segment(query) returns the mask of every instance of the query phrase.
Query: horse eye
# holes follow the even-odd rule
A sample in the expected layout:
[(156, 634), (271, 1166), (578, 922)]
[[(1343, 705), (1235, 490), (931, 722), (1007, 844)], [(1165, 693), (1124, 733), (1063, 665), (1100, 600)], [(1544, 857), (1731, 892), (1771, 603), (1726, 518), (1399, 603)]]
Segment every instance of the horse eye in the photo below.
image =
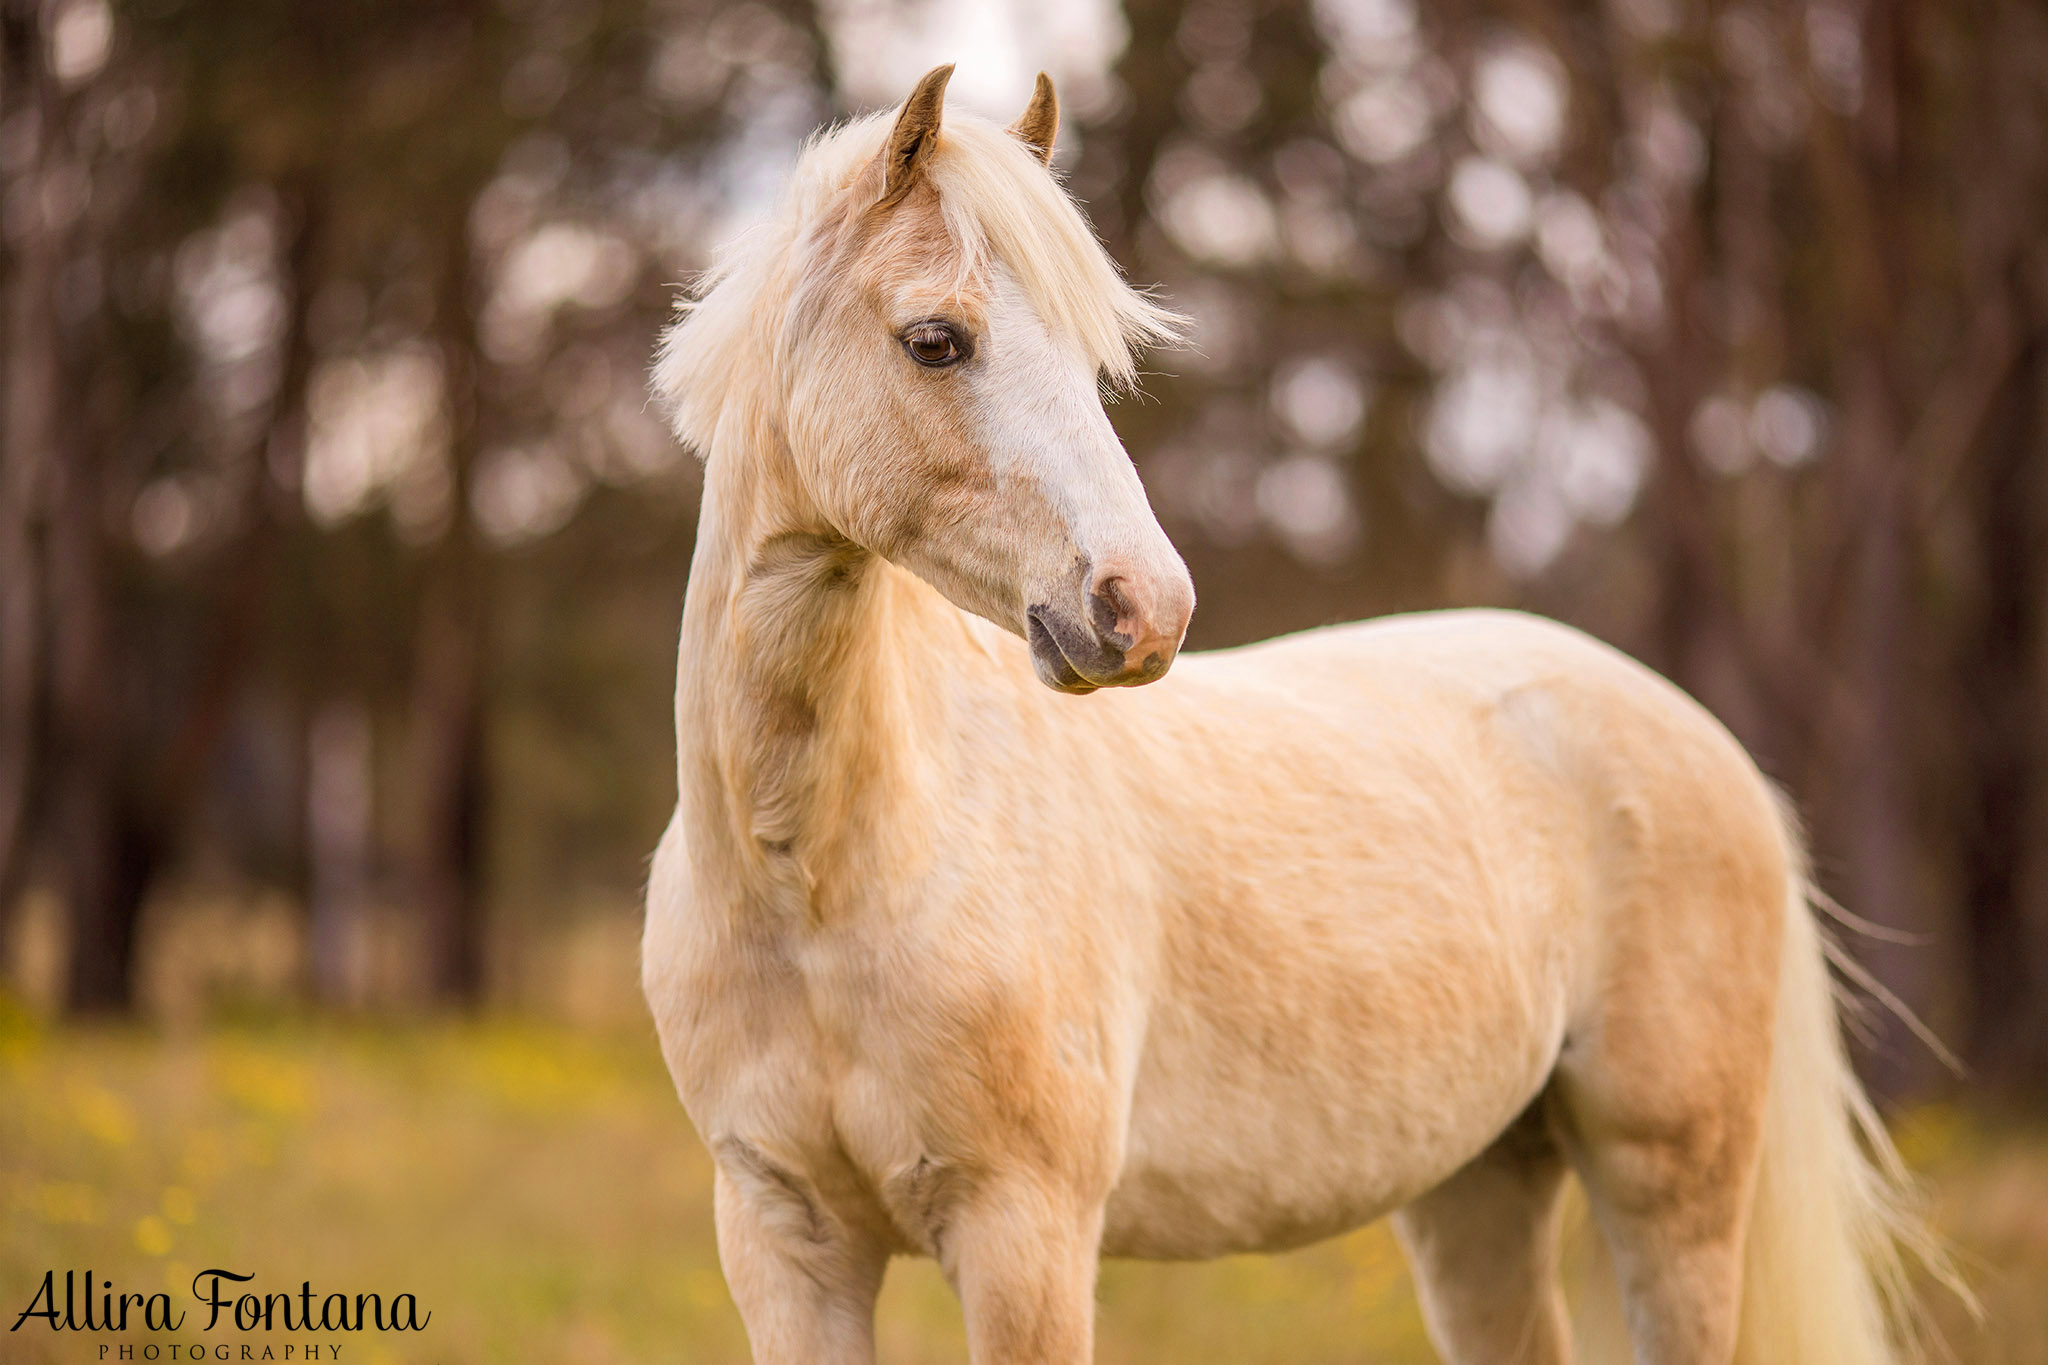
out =
[(904, 338), (905, 348), (915, 361), (929, 368), (941, 368), (949, 366), (964, 358), (965, 352), (952, 328), (944, 324), (926, 322), (911, 330)]

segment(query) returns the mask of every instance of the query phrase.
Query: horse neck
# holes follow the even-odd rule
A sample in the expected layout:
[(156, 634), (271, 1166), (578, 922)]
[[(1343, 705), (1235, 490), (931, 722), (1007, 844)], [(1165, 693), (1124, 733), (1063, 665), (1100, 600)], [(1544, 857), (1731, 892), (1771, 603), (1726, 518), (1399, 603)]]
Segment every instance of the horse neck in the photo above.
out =
[(769, 437), (711, 455), (684, 614), (677, 697), (679, 784), (697, 839), (692, 862), (720, 867), (743, 887), (742, 902), (793, 901), (813, 920), (831, 916), (861, 878), (920, 857), (928, 800), (921, 779), (938, 726), (931, 723), (933, 652), (967, 639), (960, 612), (907, 574), (839, 536), (811, 508), (776, 441)]

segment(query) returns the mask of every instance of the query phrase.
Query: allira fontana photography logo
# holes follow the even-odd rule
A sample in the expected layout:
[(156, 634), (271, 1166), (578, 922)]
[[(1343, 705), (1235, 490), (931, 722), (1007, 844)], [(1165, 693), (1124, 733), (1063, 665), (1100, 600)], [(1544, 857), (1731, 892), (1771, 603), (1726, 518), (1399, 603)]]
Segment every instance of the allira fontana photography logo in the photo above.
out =
[[(318, 1293), (308, 1280), (295, 1289), (258, 1291), (254, 1275), (213, 1267), (193, 1276), (190, 1304), (180, 1306), (167, 1291), (148, 1294), (127, 1291), (87, 1270), (48, 1271), (8, 1330), (18, 1332), (42, 1326), (53, 1332), (179, 1334), (174, 1341), (100, 1346), (98, 1358), (123, 1360), (340, 1361), (342, 1344), (317, 1340), (320, 1334), (424, 1331), (431, 1319), (413, 1293)], [(221, 1341), (219, 1333), (292, 1335), (294, 1340)]]

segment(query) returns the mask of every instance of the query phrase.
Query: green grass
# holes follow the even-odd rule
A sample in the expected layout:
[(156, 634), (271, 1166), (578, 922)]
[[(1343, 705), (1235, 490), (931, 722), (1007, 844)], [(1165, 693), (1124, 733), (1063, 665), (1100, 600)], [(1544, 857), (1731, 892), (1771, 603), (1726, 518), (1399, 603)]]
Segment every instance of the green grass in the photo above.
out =
[[(160, 1036), (125, 1030), (39, 1030), (16, 1015), (0, 1029), (0, 1361), (30, 1364), (95, 1360), (100, 1342), (282, 1345), (297, 1335), (200, 1331), (202, 1316), (171, 1337), (51, 1335), (38, 1320), (6, 1333), (49, 1269), (91, 1269), (126, 1292), (168, 1291), (188, 1311), (193, 1272), (214, 1265), (257, 1275), (253, 1291), (414, 1293), (433, 1319), (424, 1334), (332, 1336), (349, 1362), (744, 1362), (744, 1334), (719, 1276), (711, 1223), (709, 1163), (674, 1098), (651, 1038), (507, 1022), (381, 1026), (291, 1023)], [(1101, 1280), (1098, 1356), (1104, 1362), (1429, 1362), (1406, 1271), (1383, 1227), (1297, 1253), (1192, 1266), (1108, 1265)], [(1990, 1134), (1941, 1109), (1918, 1115), (1904, 1139), (1939, 1184), (1941, 1220), (1963, 1244), (1993, 1315), (1990, 1332), (1960, 1341), (1963, 1361), (2048, 1362), (2048, 1142), (2009, 1129)], [(959, 1310), (929, 1263), (898, 1262), (886, 1290), (878, 1327), (884, 1361), (964, 1361)]]

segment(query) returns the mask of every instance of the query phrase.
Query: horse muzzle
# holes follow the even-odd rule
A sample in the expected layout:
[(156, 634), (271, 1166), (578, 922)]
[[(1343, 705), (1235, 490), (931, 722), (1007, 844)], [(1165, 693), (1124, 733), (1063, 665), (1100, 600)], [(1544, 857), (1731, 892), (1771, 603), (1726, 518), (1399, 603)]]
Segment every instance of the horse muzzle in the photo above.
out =
[(1112, 686), (1136, 686), (1156, 680), (1168, 671), (1182, 642), (1194, 605), (1194, 593), (1184, 568), (1171, 575), (1142, 575), (1116, 565), (1092, 573), (1079, 611), (1064, 611), (1050, 604), (1036, 604), (1027, 609), (1027, 638), (1038, 678), (1057, 691), (1080, 694)]

